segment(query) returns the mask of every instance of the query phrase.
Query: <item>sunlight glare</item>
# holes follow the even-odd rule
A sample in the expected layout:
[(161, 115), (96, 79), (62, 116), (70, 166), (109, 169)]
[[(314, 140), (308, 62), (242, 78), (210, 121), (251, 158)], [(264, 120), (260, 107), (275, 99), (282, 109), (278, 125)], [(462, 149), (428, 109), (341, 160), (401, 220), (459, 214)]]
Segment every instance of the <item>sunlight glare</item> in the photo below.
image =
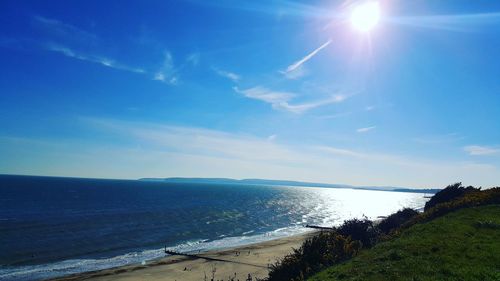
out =
[(368, 32), (376, 26), (380, 19), (380, 7), (379, 3), (374, 1), (369, 1), (371, 2), (366, 2), (358, 5), (353, 8), (350, 19), (351, 23), (355, 29), (364, 32)]

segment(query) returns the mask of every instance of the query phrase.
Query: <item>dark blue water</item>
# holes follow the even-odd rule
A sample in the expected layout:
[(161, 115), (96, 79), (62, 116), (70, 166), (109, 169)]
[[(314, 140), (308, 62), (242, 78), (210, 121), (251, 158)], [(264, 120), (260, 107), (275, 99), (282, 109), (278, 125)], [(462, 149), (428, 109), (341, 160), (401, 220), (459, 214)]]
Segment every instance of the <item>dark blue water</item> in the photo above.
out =
[[(341, 191), (329, 189), (212, 184), (186, 184), (139, 181), (13, 176), (0, 176), (0, 279), (36, 279), (139, 262), (162, 256), (161, 248), (165, 246), (186, 251), (232, 246), (298, 233), (304, 230), (302, 226), (307, 223), (322, 224), (338, 221), (346, 216), (342, 211), (342, 196), (351, 196), (353, 190)], [(421, 203), (415, 195), (402, 194), (394, 208), (398, 209), (402, 204), (416, 205)], [(325, 202), (325, 194), (333, 199)], [(374, 192), (380, 194), (390, 192)]]

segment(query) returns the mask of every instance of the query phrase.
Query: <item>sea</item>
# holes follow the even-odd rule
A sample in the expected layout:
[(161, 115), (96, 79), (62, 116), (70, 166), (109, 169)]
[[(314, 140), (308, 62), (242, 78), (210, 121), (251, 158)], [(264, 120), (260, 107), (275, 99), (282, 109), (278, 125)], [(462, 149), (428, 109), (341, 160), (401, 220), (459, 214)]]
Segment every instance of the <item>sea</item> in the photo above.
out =
[(305, 225), (332, 226), (341, 224), (344, 220), (365, 216), (372, 219), (392, 213), (404, 207), (421, 208), (426, 200), (422, 193), (394, 192), (331, 188), (213, 183), (174, 183), (134, 180), (116, 180), (46, 177), (0, 175), (0, 280), (38, 280), (132, 264), (144, 264), (165, 256), (164, 249), (186, 252), (193, 252), (233, 247), (285, 237), (310, 231)]

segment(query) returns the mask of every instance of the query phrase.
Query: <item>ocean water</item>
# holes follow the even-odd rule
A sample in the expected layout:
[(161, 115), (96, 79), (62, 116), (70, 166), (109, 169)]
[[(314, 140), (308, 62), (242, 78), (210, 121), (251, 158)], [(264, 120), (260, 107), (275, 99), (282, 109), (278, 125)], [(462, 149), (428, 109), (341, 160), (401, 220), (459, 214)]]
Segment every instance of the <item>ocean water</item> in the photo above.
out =
[(230, 184), (187, 184), (140, 181), (13, 176), (0, 176), (0, 280), (36, 280), (136, 263), (143, 263), (164, 256), (163, 247), (185, 252), (238, 246), (283, 237), (308, 231), (306, 224), (329, 226), (341, 224), (343, 220), (364, 215), (371, 218), (392, 213), (404, 207), (420, 208), (426, 203), (422, 194), (344, 189)]

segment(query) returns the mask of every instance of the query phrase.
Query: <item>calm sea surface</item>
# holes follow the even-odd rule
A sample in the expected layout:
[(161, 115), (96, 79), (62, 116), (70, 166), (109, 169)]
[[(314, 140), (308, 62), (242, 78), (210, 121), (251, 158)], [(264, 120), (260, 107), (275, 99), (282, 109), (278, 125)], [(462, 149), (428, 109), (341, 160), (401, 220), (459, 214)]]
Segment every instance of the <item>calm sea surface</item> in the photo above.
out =
[(136, 181), (13, 176), (0, 176), (0, 280), (33, 280), (148, 261), (163, 256), (163, 246), (180, 251), (192, 251), (230, 247), (268, 240), (305, 232), (304, 225), (311, 224), (329, 226), (338, 224), (347, 219), (364, 215), (373, 218), (391, 213), (403, 207), (417, 208), (424, 205), (423, 194), (309, 187), (291, 187), (231, 184), (186, 184)]

